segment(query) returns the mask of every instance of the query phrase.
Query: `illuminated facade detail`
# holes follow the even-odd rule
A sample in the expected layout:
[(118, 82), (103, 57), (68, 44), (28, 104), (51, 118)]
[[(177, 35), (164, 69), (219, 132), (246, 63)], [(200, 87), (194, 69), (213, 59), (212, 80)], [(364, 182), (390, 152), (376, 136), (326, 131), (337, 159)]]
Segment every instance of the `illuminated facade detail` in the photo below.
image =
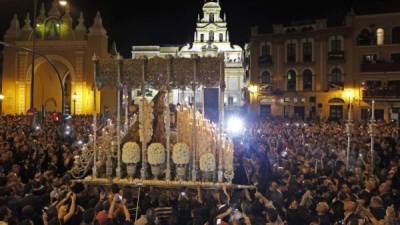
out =
[[(132, 46), (132, 58), (137, 58), (141, 56), (154, 57), (154, 56), (165, 57), (167, 54), (175, 57), (185, 57), (189, 58), (192, 54), (196, 54), (202, 57), (216, 57), (220, 54), (223, 54), (225, 58), (225, 80), (226, 86), (225, 95), (233, 101), (228, 101), (226, 106), (229, 108), (234, 108), (242, 106), (244, 102), (242, 100), (242, 90), (244, 87), (244, 75), (245, 73), (243, 65), (243, 50), (240, 46), (231, 44), (229, 40), (229, 33), (227, 27), (226, 15), (221, 16), (221, 7), (219, 1), (206, 1), (202, 8), (203, 12), (202, 15), (198, 14), (196, 29), (193, 42), (183, 46), (171, 46), (167, 47), (153, 46)], [(203, 99), (200, 95), (195, 99)], [(184, 94), (188, 96), (190, 92)], [(176, 100), (178, 97), (174, 97)]]
[[(393, 13), (369, 15), (356, 15), (350, 12), (345, 18), (344, 25), (336, 26), (328, 26), (327, 20), (321, 19), (311, 23), (303, 23), (297, 22), (290, 26), (274, 24), (272, 33), (259, 34), (256, 27), (252, 29), (251, 41), (246, 47), (246, 66), (248, 77), (247, 82), (252, 85), (248, 87), (249, 93), (247, 97), (249, 105), (248, 109), (264, 118), (270, 116), (287, 117), (304, 119), (311, 118), (318, 118), (324, 120), (346, 120), (350, 101), (353, 107), (353, 118), (360, 120), (369, 120), (371, 100), (375, 100), (376, 104), (375, 115), (387, 121), (398, 118), (400, 107), (400, 75), (400, 13)], [(350, 89), (352, 93), (352, 98), (347, 97)], [(259, 87), (255, 94), (255, 86)]]
[[(93, 24), (88, 30), (86, 26), (83, 13), (77, 18), (72, 18), (69, 11), (69, 6), (63, 9), (59, 8), (58, 1), (54, 1), (47, 13), (43, 3), (37, 19), (38, 23), (36, 27), (37, 32), (35, 50), (49, 58), (56, 68), (64, 84), (65, 103), (72, 113), (73, 107), (72, 93), (77, 93), (76, 108), (76, 114), (83, 114), (92, 113), (93, 109), (93, 65), (92, 59), (93, 53), (102, 58), (109, 57), (108, 50), (108, 38), (107, 33), (102, 24), (102, 18), (98, 12), (93, 20)], [(3, 53), (4, 58), (3, 63), (2, 91), (5, 96), (3, 103), (3, 113), (8, 114), (25, 113), (30, 107), (30, 99), (32, 58), (32, 54), (13, 48), (4, 48)], [(61, 99), (62, 95), (59, 81), (56, 72), (44, 58), (36, 56), (35, 63), (34, 107), (38, 110), (44, 109), (49, 112), (54, 111), (61, 112)], [(18, 47), (32, 48), (32, 19), (28, 13), (21, 28), (18, 16), (14, 16), (4, 37), (4, 41)], [(98, 92), (98, 107), (103, 100)]]

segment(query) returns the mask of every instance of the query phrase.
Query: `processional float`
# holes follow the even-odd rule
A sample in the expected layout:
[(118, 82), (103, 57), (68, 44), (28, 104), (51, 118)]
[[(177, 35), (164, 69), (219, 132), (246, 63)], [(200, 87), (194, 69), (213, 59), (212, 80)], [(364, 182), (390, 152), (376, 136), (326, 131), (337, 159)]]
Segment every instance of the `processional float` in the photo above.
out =
[[(228, 185), (238, 188), (249, 188), (249, 186), (237, 185), (232, 184), (234, 174), (233, 161), (234, 148), (232, 140), (223, 133), (224, 109), (224, 91), (225, 87), (224, 72), (224, 56), (200, 58), (194, 54), (191, 58), (156, 57), (149, 59), (145, 57), (138, 59), (123, 59), (119, 56), (111, 59), (103, 59), (93, 58), (94, 66), (95, 93), (98, 89), (107, 87), (117, 89), (117, 115), (115, 121), (109, 120), (106, 124), (98, 128), (96, 110), (93, 113), (93, 132), (88, 143), (82, 146), (80, 157), (75, 158), (75, 163), (71, 173), (75, 179), (81, 179), (88, 184), (103, 184), (116, 183), (124, 185), (144, 185), (166, 187), (193, 187), (216, 188)], [(200, 87), (205, 88), (210, 87), (219, 89), (219, 124), (214, 124), (206, 119), (196, 108), (196, 92)], [(180, 104), (175, 115), (175, 129), (171, 129), (171, 115), (169, 102), (171, 89), (178, 89), (184, 90), (189, 87), (192, 91), (194, 104), (188, 105), (180, 97)], [(138, 113), (128, 118), (128, 102), (127, 93), (128, 89), (141, 89), (141, 101), (136, 103), (139, 108)], [(146, 89), (150, 87), (159, 91), (153, 100), (148, 100), (145, 95)], [(125, 108), (124, 125), (121, 129), (121, 102)], [(96, 109), (96, 98), (94, 93), (94, 109)], [(124, 96), (121, 100), (121, 91)]]

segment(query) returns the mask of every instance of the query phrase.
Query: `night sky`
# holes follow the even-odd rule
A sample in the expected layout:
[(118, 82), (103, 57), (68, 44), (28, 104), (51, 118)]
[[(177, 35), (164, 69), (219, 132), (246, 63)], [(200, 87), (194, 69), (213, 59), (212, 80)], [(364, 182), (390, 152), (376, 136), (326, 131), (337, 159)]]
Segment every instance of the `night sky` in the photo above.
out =
[[(196, 23), (197, 15), (201, 10), (204, 0), (68, 0), (72, 6), (72, 17), (78, 17), (80, 11), (84, 12), (86, 23), (90, 25), (97, 10), (101, 12), (104, 25), (108, 32), (110, 41), (116, 41), (118, 50), (126, 57), (130, 57), (130, 50), (132, 45), (165, 45), (184, 44), (192, 41)], [(267, 28), (273, 23), (287, 23), (294, 20), (308, 20), (325, 17), (332, 18), (344, 15), (352, 7), (356, 8), (356, 13), (391, 11), (400, 10), (400, 0), (321, 0), (317, 2), (309, 0), (221, 0), (222, 9), (227, 15), (231, 43), (242, 45), (248, 41), (251, 26), (256, 25)], [(26, 11), (32, 12), (32, 0), (0, 0), (0, 39), (2, 39), (14, 12), (18, 14), (22, 26)], [(48, 9), (52, 0), (44, 0)]]

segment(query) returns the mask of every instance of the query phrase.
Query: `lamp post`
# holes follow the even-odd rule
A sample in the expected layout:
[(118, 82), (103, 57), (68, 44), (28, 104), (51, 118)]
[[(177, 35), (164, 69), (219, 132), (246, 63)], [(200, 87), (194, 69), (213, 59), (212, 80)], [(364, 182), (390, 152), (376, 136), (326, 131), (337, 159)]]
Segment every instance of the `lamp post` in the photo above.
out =
[(78, 97), (76, 93), (77, 92), (74, 92), (73, 97), (73, 101), (74, 105), (73, 103), (74, 109), (74, 113), (73, 113), (75, 116), (76, 112), (76, 105), (77, 97)]
[(348, 171), (350, 169), (349, 164), (350, 156), (351, 140), (351, 136), (353, 128), (352, 117), (352, 100), (354, 95), (353, 90), (349, 90), (345, 92), (347, 93), (346, 94), (349, 98), (349, 105), (348, 116), (348, 120), (346, 125), (347, 141), (346, 161), (346, 167)]
[(371, 167), (371, 174), (373, 174), (374, 170), (374, 138), (376, 134), (375, 131), (376, 131), (375, 126), (376, 128), (375, 113), (375, 102), (376, 101), (372, 100), (371, 105), (371, 118), (369, 126), (370, 142), (371, 147), (370, 145), (371, 163), (370, 161)]
[(0, 95), (0, 115), (2, 115), (2, 103), (4, 99), (4, 96), (1, 92)]
[[(38, 0), (33, 0), (33, 22), (32, 41), (32, 49), (33, 53), (35, 51), (36, 37), (37, 16), (37, 10)], [(34, 107), (34, 92), (35, 74), (35, 55), (36, 54), (32, 53), (32, 58), (31, 77), (31, 83), (30, 98), (31, 96), (30, 104), (30, 108), (33, 109)]]

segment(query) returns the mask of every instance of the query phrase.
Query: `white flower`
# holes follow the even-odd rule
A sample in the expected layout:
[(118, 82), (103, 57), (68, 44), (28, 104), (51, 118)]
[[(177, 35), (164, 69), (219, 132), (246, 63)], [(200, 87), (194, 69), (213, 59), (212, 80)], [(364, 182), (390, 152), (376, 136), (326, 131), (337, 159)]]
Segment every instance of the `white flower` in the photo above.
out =
[(188, 164), (190, 160), (190, 156), (189, 147), (187, 144), (183, 143), (178, 143), (174, 145), (173, 150), (172, 159), (175, 164), (179, 165), (183, 165)]
[(140, 148), (138, 144), (134, 142), (128, 142), (124, 144), (122, 151), (122, 162), (124, 162), (126, 164), (136, 163), (140, 162)]
[(149, 146), (147, 151), (148, 161), (150, 165), (159, 165), (164, 163), (165, 161), (165, 149), (163, 145), (159, 143), (154, 143)]
[(215, 165), (215, 159), (214, 155), (210, 153), (206, 153), (200, 157), (200, 170), (204, 172), (210, 172), (214, 171), (216, 166)]

